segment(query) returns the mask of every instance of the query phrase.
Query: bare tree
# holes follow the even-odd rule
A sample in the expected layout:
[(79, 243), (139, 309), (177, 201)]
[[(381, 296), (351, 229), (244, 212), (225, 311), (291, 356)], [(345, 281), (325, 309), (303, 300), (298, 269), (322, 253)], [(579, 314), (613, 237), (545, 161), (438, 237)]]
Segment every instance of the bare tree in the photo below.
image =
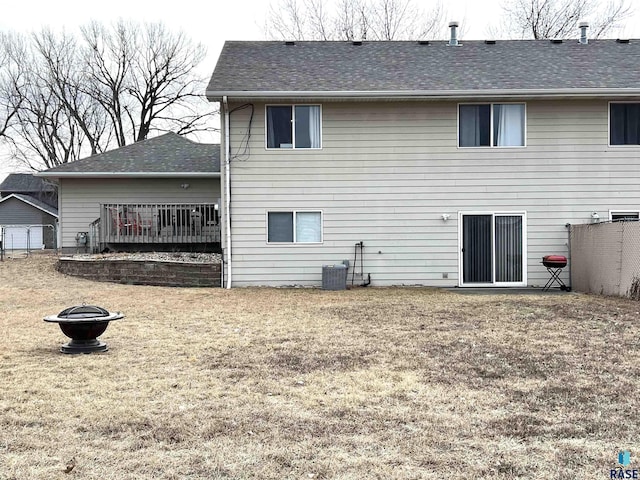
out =
[(591, 26), (592, 30), (592, 37), (599, 38), (606, 36), (612, 31), (623, 27), (623, 22), (632, 16), (634, 12), (632, 7), (623, 0), (609, 1), (601, 8), (594, 12)]
[(173, 131), (179, 134), (187, 134), (204, 130), (211, 131), (210, 112), (198, 113), (194, 106), (194, 102), (200, 102), (202, 106), (210, 106), (204, 97), (204, 81), (194, 76), (193, 69), (205, 58), (205, 48), (201, 45), (193, 45), (183, 33), (172, 34), (161, 24), (148, 24), (138, 37), (138, 51), (141, 53), (133, 58), (127, 91), (131, 96), (136, 108), (127, 112), (135, 141), (144, 140), (152, 131), (161, 132)]
[(86, 74), (89, 80), (83, 87), (87, 93), (102, 110), (111, 128), (109, 129), (118, 146), (126, 145), (129, 136), (126, 124), (125, 112), (133, 107), (128, 104), (127, 80), (131, 69), (131, 60), (134, 56), (135, 43), (131, 37), (132, 35), (123, 23), (118, 23), (111, 31), (96, 21), (80, 29), (84, 43), (83, 59), (87, 66)]
[(339, 0), (336, 11), (335, 16), (331, 21), (333, 25), (332, 35), (322, 40), (336, 39), (350, 41), (357, 39), (364, 39), (368, 38), (369, 29), (368, 20), (368, 8), (364, 0)]
[(616, 28), (631, 15), (632, 9), (626, 0), (611, 0), (604, 2), (597, 0), (510, 0), (503, 6), (504, 12), (503, 30), (506, 35), (537, 39), (558, 38), (564, 38), (576, 35), (578, 21), (589, 21), (591, 29), (590, 36), (594, 38), (603, 37)]
[[(64, 32), (58, 36), (47, 28), (32, 37), (35, 53), (34, 64), (39, 67), (32, 72), (32, 76), (39, 86), (54, 97), (65, 115), (73, 124), (74, 138), (87, 143), (91, 154), (101, 153), (108, 145), (108, 131), (107, 120), (88, 88), (90, 84), (87, 77), (87, 69), (91, 67), (82, 59), (81, 48), (78, 44), (76, 38)], [(33, 101), (34, 95), (38, 92), (31, 92), (32, 94), (28, 101)], [(62, 163), (77, 159), (67, 157)], [(75, 135), (75, 131), (82, 132), (82, 136)]]
[(22, 164), (34, 170), (38, 170), (44, 167), (48, 168), (79, 159), (81, 154), (84, 141), (84, 136), (55, 94), (49, 90), (39, 88), (38, 84), (31, 84), (23, 91), (24, 97), (23, 102), (18, 114), (19, 122), (14, 128), (19, 138), (14, 141), (11, 148), (13, 158)]
[(276, 0), (270, 4), (267, 17), (266, 32), (268, 37), (289, 40), (352, 40), (356, 39), (385, 40), (398, 40), (424, 38), (434, 38), (444, 33), (444, 10), (440, 1), (432, 1), (432, 9), (427, 12), (414, 0)]
[(369, 25), (373, 36), (378, 40), (411, 39), (433, 37), (444, 33), (443, 16), (443, 9), (441, 3), (435, 3), (428, 16), (411, 0), (377, 0), (372, 6)]
[[(80, 35), (53, 32), (45, 29), (28, 37), (15, 36), (1, 52), (13, 52), (13, 62), (0, 63), (0, 112), (5, 104), (13, 109), (14, 122), (6, 123), (5, 134), (12, 140), (12, 157), (32, 167), (50, 167), (148, 138), (151, 134), (172, 131), (179, 134), (214, 131), (212, 118), (215, 112), (204, 97), (204, 79), (197, 76), (195, 70), (206, 54), (204, 46), (192, 43), (183, 33), (172, 33), (161, 24), (139, 24), (120, 22), (108, 27), (94, 21), (81, 29)], [(0, 122), (10, 116), (0, 113)]]
[(7, 133), (9, 129), (17, 120), (17, 114), (21, 104), (21, 97), (20, 92), (24, 85), (25, 79), (23, 65), (19, 60), (21, 54), (15, 50), (19, 45), (15, 39), (11, 36), (0, 32), (0, 64), (2, 67), (0, 70), (0, 141), (11, 141), (11, 137)]
[[(84, 139), (73, 118), (69, 115), (61, 96), (53, 84), (49, 66), (44, 62), (34, 46), (25, 36), (15, 35), (5, 35), (4, 40), (6, 58), (0, 70), (6, 80), (6, 84), (14, 86), (8, 95), (6, 91), (0, 92), (2, 100), (13, 110), (15, 121), (8, 125), (5, 134), (10, 141), (6, 143), (12, 159), (30, 168), (37, 169), (43, 166), (50, 167), (79, 158)], [(74, 98), (67, 92), (64, 97), (70, 102)], [(65, 90), (64, 86), (60, 85), (60, 90)]]
[(331, 18), (328, 13), (323, 0), (308, 0), (309, 11), (308, 14), (309, 15), (308, 20), (311, 30), (316, 32), (320, 40), (329, 40), (332, 34)]
[(82, 29), (89, 80), (85, 91), (99, 103), (111, 122), (111, 130), (119, 146), (135, 141), (146, 139), (150, 133), (172, 131), (182, 134), (211, 130), (210, 111), (206, 108), (199, 113), (195, 106), (204, 107), (208, 106), (202, 94), (204, 81), (194, 75), (194, 68), (206, 57), (203, 45), (195, 45), (182, 33), (173, 34), (161, 24), (147, 24), (142, 28), (136, 24), (120, 22), (110, 29), (95, 22)]
[[(313, 28), (313, 26), (309, 26), (306, 17), (306, 12), (303, 12), (300, 0), (281, 0), (277, 6), (270, 4), (269, 11), (267, 17), (267, 24), (266, 28), (270, 35), (279, 36), (284, 39), (293, 40), (300, 40), (304, 38), (316, 39), (317, 33)], [(325, 39), (321, 37), (318, 39)]]

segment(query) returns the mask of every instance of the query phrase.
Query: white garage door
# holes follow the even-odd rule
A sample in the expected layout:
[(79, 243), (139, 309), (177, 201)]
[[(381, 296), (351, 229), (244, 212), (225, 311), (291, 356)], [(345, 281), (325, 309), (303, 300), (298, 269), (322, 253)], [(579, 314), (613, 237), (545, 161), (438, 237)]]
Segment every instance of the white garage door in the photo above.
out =
[(43, 245), (43, 227), (39, 226), (32, 226), (28, 231), (26, 227), (5, 227), (4, 248), (8, 250), (15, 249), (41, 249)]

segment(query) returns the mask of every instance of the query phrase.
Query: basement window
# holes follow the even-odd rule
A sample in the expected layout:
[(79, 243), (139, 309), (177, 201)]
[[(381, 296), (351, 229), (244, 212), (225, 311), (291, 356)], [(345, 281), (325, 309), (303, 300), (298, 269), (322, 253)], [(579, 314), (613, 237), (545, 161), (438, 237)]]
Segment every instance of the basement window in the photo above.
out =
[(640, 218), (640, 211), (610, 211), (609, 213), (610, 221), (616, 222), (617, 221), (638, 221)]
[(322, 212), (318, 211), (271, 211), (267, 213), (267, 243), (322, 243)]
[(525, 104), (459, 104), (459, 119), (458, 126), (459, 136), (458, 141), (459, 147), (518, 147), (525, 146)]
[(272, 105), (266, 107), (266, 141), (268, 149), (321, 149), (321, 105)]
[(610, 104), (610, 145), (640, 145), (640, 103), (613, 103)]

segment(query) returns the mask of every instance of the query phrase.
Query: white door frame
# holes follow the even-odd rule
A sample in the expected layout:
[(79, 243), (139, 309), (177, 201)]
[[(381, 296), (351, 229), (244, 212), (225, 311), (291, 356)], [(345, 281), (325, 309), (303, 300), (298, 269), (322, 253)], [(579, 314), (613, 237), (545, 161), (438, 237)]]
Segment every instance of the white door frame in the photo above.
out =
[[(526, 287), (528, 274), (527, 263), (527, 215), (526, 211), (501, 211), (503, 210), (489, 211), (484, 210), (482, 211), (458, 211), (458, 287)], [(492, 233), (492, 277), (494, 281), (490, 283), (464, 283), (463, 243), (463, 217), (466, 215), (491, 215), (492, 219), (492, 223), (491, 227)], [(495, 282), (495, 269), (496, 265), (495, 246), (495, 216), (522, 216), (522, 282)]]

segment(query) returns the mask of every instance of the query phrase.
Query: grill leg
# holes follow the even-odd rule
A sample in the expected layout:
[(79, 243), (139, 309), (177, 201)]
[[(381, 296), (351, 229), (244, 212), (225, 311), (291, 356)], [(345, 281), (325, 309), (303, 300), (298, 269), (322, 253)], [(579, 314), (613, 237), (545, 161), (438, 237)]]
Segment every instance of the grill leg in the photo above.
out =
[(558, 284), (561, 290), (568, 290), (567, 286), (564, 283), (560, 277), (561, 271), (562, 273), (562, 268), (548, 268), (547, 269), (551, 277), (544, 287), (543, 287), (542, 291), (548, 291), (554, 284)]

